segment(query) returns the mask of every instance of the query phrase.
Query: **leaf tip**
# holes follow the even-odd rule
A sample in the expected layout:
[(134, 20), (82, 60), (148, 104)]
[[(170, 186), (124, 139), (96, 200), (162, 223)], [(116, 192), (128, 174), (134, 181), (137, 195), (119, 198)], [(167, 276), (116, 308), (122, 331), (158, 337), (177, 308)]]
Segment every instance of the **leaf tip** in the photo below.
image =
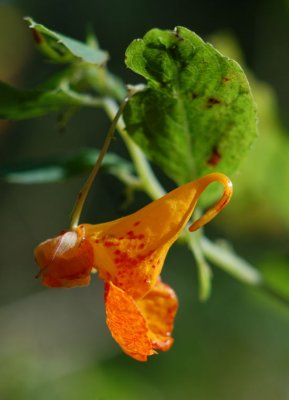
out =
[(33, 18), (29, 16), (25, 16), (23, 19), (23, 20), (28, 22), (29, 26), (29, 28), (32, 28), (36, 25), (33, 19), (31, 19)]

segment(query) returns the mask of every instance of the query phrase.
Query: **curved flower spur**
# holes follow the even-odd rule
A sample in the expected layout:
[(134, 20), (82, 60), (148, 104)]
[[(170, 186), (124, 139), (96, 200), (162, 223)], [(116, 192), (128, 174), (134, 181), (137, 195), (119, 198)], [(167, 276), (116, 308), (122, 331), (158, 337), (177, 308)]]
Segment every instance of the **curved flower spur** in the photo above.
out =
[(158, 350), (167, 351), (173, 343), (172, 332), (174, 319), (178, 306), (178, 301), (173, 289), (161, 281), (160, 275), (168, 250), (177, 239), (188, 222), (202, 193), (211, 182), (220, 182), (224, 187), (224, 192), (220, 200), (188, 228), (192, 232), (206, 224), (220, 212), (229, 201), (232, 194), (232, 182), (222, 173), (212, 173), (179, 187), (131, 215), (112, 221), (95, 225), (81, 224), (61, 234), (38, 245), (35, 251), (35, 258), (41, 269), (39, 274), (44, 285), (50, 287), (75, 287), (89, 284), (92, 271), (96, 270), (100, 279), (105, 282), (105, 301), (107, 324), (113, 337), (127, 354), (140, 361), (146, 361), (148, 356), (154, 354)]

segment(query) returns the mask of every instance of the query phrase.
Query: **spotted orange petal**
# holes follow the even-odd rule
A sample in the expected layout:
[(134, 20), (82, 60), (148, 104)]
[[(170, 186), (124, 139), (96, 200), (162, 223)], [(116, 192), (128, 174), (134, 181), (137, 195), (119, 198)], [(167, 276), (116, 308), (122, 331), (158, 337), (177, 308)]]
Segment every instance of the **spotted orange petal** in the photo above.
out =
[(178, 306), (178, 302), (174, 291), (167, 285), (158, 280), (154, 288), (142, 299), (137, 301), (120, 288), (114, 285), (112, 282), (106, 283), (105, 298), (107, 320), (107, 324), (113, 337), (125, 352), (132, 357), (140, 361), (146, 361), (148, 356), (155, 354), (157, 350), (167, 351), (173, 343), (173, 339), (170, 337), (173, 327), (173, 322)]
[(196, 222), (192, 225), (191, 230), (195, 230), (209, 221), (224, 207), (230, 198), (232, 191), (232, 184), (224, 174), (214, 173), (205, 176), (197, 180), (181, 186), (133, 214), (117, 220), (102, 224), (94, 225), (85, 224), (81, 226), (84, 230), (87, 238), (94, 248), (95, 260), (95, 266), (99, 273), (100, 278), (106, 281), (110, 280), (117, 286), (121, 288), (135, 299), (141, 298), (153, 288), (159, 276), (166, 256), (169, 249), (187, 223), (193, 212), (196, 204), (201, 194), (208, 185), (213, 182), (221, 182), (226, 189), (221, 199)]
[(174, 324), (174, 320), (178, 307), (178, 301), (174, 290), (168, 285), (164, 283), (159, 279), (154, 287), (143, 299), (137, 300), (137, 304), (147, 324), (149, 331), (149, 336), (154, 349), (165, 351), (169, 350), (172, 345), (174, 340), (171, 336)]

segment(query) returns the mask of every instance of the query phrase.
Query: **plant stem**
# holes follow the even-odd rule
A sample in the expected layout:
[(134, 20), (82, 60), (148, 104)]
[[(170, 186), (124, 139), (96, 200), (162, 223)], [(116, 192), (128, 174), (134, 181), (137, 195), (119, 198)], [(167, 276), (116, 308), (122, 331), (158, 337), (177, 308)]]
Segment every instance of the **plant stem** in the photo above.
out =
[(200, 232), (196, 232), (194, 235), (187, 233), (186, 235), (188, 246), (194, 255), (197, 266), (199, 282), (199, 297), (200, 301), (206, 301), (210, 296), (211, 290), (211, 286), (212, 272), (210, 266), (207, 262), (205, 258), (200, 244), (201, 236)]
[[(165, 191), (160, 184), (156, 178), (148, 161), (144, 154), (137, 144), (129, 137), (125, 129), (125, 125), (123, 119), (119, 118), (117, 125), (117, 129), (125, 143), (132, 159), (137, 173), (141, 181), (141, 185), (144, 191), (154, 200), (165, 195)], [(104, 106), (105, 110), (110, 118), (114, 115), (117, 109), (117, 104), (112, 100), (107, 98), (104, 102)]]
[(263, 281), (262, 276), (258, 270), (257, 270), (247, 262), (236, 254), (235, 254), (230, 250), (226, 248), (219, 245), (215, 244), (206, 238), (207, 237), (202, 236), (200, 240), (200, 244), (205, 257), (217, 266), (228, 273), (244, 283), (255, 286), (260, 286)]
[(78, 224), (83, 207), (84, 204), (93, 182), (100, 168), (103, 159), (108, 149), (114, 134), (117, 125), (123, 111), (128, 101), (129, 96), (127, 96), (120, 105), (118, 110), (116, 109), (113, 118), (112, 116), (112, 121), (111, 125), (107, 134), (102, 148), (98, 158), (94, 167), (84, 185), (79, 193), (75, 204), (72, 212), (70, 226), (71, 229), (75, 228)]
[(205, 237), (203, 235), (200, 240), (203, 253), (209, 260), (221, 269), (233, 276), (235, 278), (244, 283), (257, 288), (262, 293), (274, 299), (288, 307), (289, 307), (289, 298), (276, 290), (265, 282), (260, 272), (243, 259), (229, 249), (213, 243)]

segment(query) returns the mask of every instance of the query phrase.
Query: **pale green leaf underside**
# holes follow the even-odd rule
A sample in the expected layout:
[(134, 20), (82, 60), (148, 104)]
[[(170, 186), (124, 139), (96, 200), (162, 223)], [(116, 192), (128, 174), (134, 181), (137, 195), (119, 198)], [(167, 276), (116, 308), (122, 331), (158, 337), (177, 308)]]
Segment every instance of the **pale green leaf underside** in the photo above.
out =
[(80, 98), (76, 94), (75, 96), (70, 92), (60, 88), (48, 91), (39, 89), (29, 90), (20, 90), (0, 81), (0, 119), (6, 119), (17, 120), (33, 118), (42, 116), (52, 112), (64, 111), (67, 107), (76, 106), (83, 106), (85, 97)]
[[(94, 149), (83, 149), (77, 153), (67, 156), (50, 158), (46, 160), (36, 160), (28, 161), (14, 165), (8, 165), (0, 167), (0, 178), (5, 181), (12, 183), (23, 184), (29, 184), (52, 183), (60, 182), (66, 179), (84, 172), (89, 172), (93, 167), (99, 155), (99, 151)], [(107, 153), (103, 161), (101, 168), (114, 175), (118, 175), (122, 171), (130, 174), (133, 170), (132, 164), (113, 153)]]
[(108, 60), (108, 53), (96, 47), (91, 46), (53, 31), (43, 25), (36, 23), (32, 18), (29, 17), (25, 18), (29, 23), (29, 27), (33, 30), (35, 39), (39, 49), (55, 62), (64, 63), (78, 61), (82, 61), (93, 64), (102, 65)]
[(130, 101), (124, 114), (127, 131), (145, 152), (150, 159), (162, 168), (164, 172), (179, 184), (213, 171), (221, 171), (229, 175), (234, 172), (247, 153), (256, 135), (256, 122), (255, 107), (247, 80), (240, 66), (235, 62), (223, 56), (210, 45), (202, 41), (196, 34), (185, 28), (179, 27), (173, 31), (151, 30), (141, 39), (134, 40), (126, 51), (126, 64), (130, 69), (147, 79), (147, 89), (135, 95)]

